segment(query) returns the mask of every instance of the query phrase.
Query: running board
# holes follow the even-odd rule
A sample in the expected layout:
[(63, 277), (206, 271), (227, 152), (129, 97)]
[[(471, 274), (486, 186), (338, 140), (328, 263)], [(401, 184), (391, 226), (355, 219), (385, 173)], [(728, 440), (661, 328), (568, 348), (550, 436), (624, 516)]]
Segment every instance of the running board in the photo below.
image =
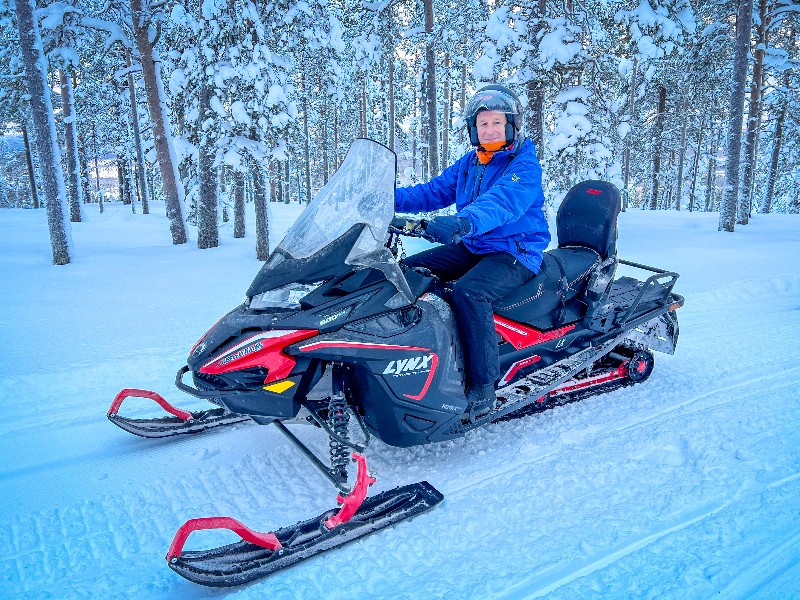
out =
[(518, 382), (498, 389), (496, 393), (497, 397), (504, 400), (500, 405), (483, 419), (465, 425), (463, 429), (468, 430), (482, 425), (486, 422), (497, 421), (535, 402), (579, 373), (610, 352), (628, 336), (626, 331), (597, 347), (590, 347), (578, 352), (572, 356), (543, 369), (534, 372)]

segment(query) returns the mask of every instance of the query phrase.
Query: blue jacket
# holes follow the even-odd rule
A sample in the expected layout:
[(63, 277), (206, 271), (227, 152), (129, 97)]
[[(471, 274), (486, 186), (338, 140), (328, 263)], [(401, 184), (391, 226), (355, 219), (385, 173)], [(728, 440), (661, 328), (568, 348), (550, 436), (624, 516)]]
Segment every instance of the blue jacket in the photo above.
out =
[(473, 253), (481, 254), (501, 251), (510, 253), (533, 272), (538, 273), (542, 260), (542, 255), (550, 240), (550, 234), (543, 210), (542, 173), (533, 143), (528, 139), (524, 139), (509, 150), (497, 151), (486, 166), (479, 163), (476, 152), (470, 151), (429, 183), (396, 189), (395, 209), (400, 212), (423, 212), (434, 211), (456, 203), (457, 216), (465, 218), (471, 223), (471, 232), (462, 238), (463, 243)]

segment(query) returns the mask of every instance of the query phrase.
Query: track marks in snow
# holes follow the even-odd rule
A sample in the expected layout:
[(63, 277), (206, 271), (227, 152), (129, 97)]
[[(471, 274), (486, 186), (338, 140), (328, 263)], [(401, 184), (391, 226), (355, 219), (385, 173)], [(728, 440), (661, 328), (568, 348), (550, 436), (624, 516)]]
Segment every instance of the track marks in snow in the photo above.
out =
[[(742, 572), (720, 590), (718, 597), (722, 600), (759, 597), (771, 583), (787, 572), (797, 567), (796, 557), (800, 554), (800, 531), (793, 530), (779, 544), (759, 549), (743, 567)], [(765, 597), (779, 597), (778, 593), (769, 593)]]
[[(778, 391), (790, 388), (800, 388), (800, 366), (782, 371), (780, 381), (775, 381), (776, 377), (774, 373), (766, 374), (714, 389), (694, 396), (684, 401), (669, 406), (616, 428), (605, 430), (609, 433), (621, 433), (631, 428), (637, 428), (652, 422), (656, 423), (672, 413), (680, 411), (682, 417), (695, 413), (714, 409), (721, 406), (750, 401), (766, 397)], [(724, 400), (713, 402), (713, 397), (729, 394)]]
[[(479, 451), (466, 466), (455, 463), (464, 448), (455, 444), (429, 461), (440, 466), (430, 480), (446, 494), (444, 509), (454, 513), (438, 520), (446, 529), (439, 534), (452, 540), (454, 551), (468, 552), (469, 535), (455, 535), (446, 522), (457, 514), (462, 522), (476, 518), (487, 527), (473, 530), (485, 543), (485, 531), (497, 526), (490, 516), (501, 505), (506, 521), (520, 524), (505, 533), (512, 539), (497, 549), (496, 561), (515, 560), (521, 568), (512, 576), (491, 566), (492, 576), (522, 582), (521, 597), (541, 589), (543, 595), (585, 577), (605, 592), (595, 597), (609, 597), (603, 580), (620, 578), (621, 563), (646, 560), (656, 547), (666, 546), (669, 552), (685, 552), (675, 540), (692, 537), (692, 528), (713, 528), (718, 518), (750, 510), (759, 495), (770, 496), (774, 490), (799, 480), (794, 472), (769, 485), (754, 483), (798, 467), (788, 454), (784, 464), (761, 465), (759, 448), (749, 450), (752, 445), (773, 444), (793, 431), (786, 423), (798, 416), (796, 395), (799, 368), (782, 371), (779, 379), (760, 376), (699, 394), (687, 400), (649, 413), (636, 405), (636, 397), (647, 393), (646, 386), (631, 388), (593, 399), (591, 403), (617, 403), (622, 414), (634, 419), (615, 427), (612, 419), (601, 417), (599, 426), (590, 425), (591, 405), (570, 405), (520, 422), (498, 425), (498, 431), (485, 430), (478, 441), (481, 447), (507, 437), (510, 448), (505, 451), (499, 446)], [(640, 487), (647, 477), (635, 471), (649, 472), (653, 483), (648, 507), (629, 507), (639, 519), (635, 524), (628, 521), (625, 492), (619, 493), (619, 503), (603, 507), (582, 505), (580, 499), (594, 499), (594, 487), (625, 487), (625, 477), (614, 477), (614, 471), (631, 472), (632, 482)], [(558, 520), (560, 509), (571, 515), (584, 512), (597, 515), (600, 525), (588, 520), (576, 536), (588, 535), (592, 542), (582, 551), (555, 547), (548, 543), (551, 520)], [(720, 449), (703, 440), (705, 423), (726, 423), (731, 427)], [(717, 477), (728, 470), (725, 463), (746, 462), (738, 480)], [(513, 544), (515, 535), (526, 540), (544, 556), (536, 559), (534, 550)], [(556, 594), (560, 597), (592, 597), (591, 589)], [(775, 414), (763, 413), (763, 398), (770, 398)], [(632, 460), (625, 466), (614, 459), (627, 452)], [(544, 483), (523, 488), (515, 482), (531, 482), (539, 478)], [(444, 464), (452, 463), (456, 478), (446, 476)], [(538, 439), (538, 443), (516, 443), (514, 433), (528, 440)], [(733, 520), (730, 529), (735, 532), (746, 526)], [(525, 433), (531, 423), (542, 432), (537, 434)], [(527, 584), (523, 566), (535, 574)], [(731, 501), (731, 485), (742, 487)], [(720, 551), (715, 547), (702, 549), (708, 556)], [(796, 526), (793, 518), (784, 524), (792, 532)], [(709, 579), (725, 581), (730, 571)], [(551, 533), (564, 539), (564, 532), (556, 529)], [(709, 440), (716, 440), (720, 432), (710, 432)], [(663, 516), (674, 511), (676, 515), (665, 522)], [(480, 593), (498, 593), (487, 586)], [(532, 522), (544, 527), (538, 534)], [(647, 498), (647, 489), (636, 492)], [(614, 575), (598, 573), (606, 569)]]
[[(786, 381), (764, 386), (757, 386), (757, 391), (747, 389), (764, 382), (770, 382), (770, 378), (765, 375), (698, 395), (688, 400), (648, 413), (631, 417), (622, 425), (609, 427), (606, 420), (603, 424), (578, 430), (571, 429), (563, 430), (559, 433), (555, 442), (543, 447), (534, 445), (520, 453), (517, 459), (507, 463), (501, 468), (481, 469), (483, 462), (476, 469), (476, 473), (467, 483), (440, 487), (446, 495), (464, 494), (509, 476), (527, 471), (538, 463), (574, 451), (577, 446), (589, 447), (647, 429), (649, 435), (655, 438), (660, 430), (672, 431), (677, 428), (667, 425), (668, 421), (680, 421), (692, 415), (743, 402), (754, 402), (765, 394), (800, 388), (800, 377), (793, 377)], [(532, 423), (551, 415), (552, 411), (568, 410), (575, 405), (558, 407), (547, 413), (527, 417)], [(744, 393), (718, 401), (697, 405), (704, 400), (709, 400), (732, 391)], [(612, 395), (594, 397), (593, 402), (613, 402)], [(800, 368), (794, 368), (783, 373), (800, 376)], [(635, 393), (635, 387), (613, 393), (620, 395), (627, 393)]]
[[(176, 585), (187, 585), (168, 569), (162, 559), (177, 528), (188, 518), (200, 516), (231, 515), (257, 529), (270, 530), (317, 514), (334, 507), (336, 494), (304, 464), (292, 451), (283, 441), (271, 428), (252, 428), (241, 432), (230, 431), (180, 443), (173, 453), (167, 446), (146, 448), (123, 461), (130, 477), (127, 484), (112, 483), (108, 495), (64, 503), (53, 498), (49, 508), (7, 515), (0, 530), (0, 597), (5, 597), (5, 583), (24, 582), (22, 593), (31, 597), (43, 596), (53, 590), (63, 590), (64, 597), (83, 597), (81, 589), (70, 587), (69, 581), (77, 581), (95, 597), (173, 597)], [(193, 535), (187, 546), (204, 547), (234, 541), (238, 537), (226, 532), (201, 532)], [(191, 452), (200, 447), (214, 454), (209, 460)], [(141, 580), (132, 591), (128, 584), (130, 580)], [(174, 459), (160, 460), (166, 452)]]
[(537, 575), (527, 581), (523, 580), (505, 590), (498, 598), (536, 598), (545, 596), (574, 581), (603, 569), (629, 555), (639, 551), (672, 534), (692, 526), (706, 519), (711, 518), (729, 506), (730, 502), (723, 501), (704, 506), (681, 515), (678, 519), (645, 537), (624, 540), (623, 545), (606, 551), (580, 564), (563, 564), (551, 571), (545, 576)]
[[(782, 285), (780, 279), (735, 283), (731, 287), (689, 296), (681, 315), (682, 337), (676, 357), (661, 359), (651, 382), (469, 435), (466, 439), (422, 448), (394, 449), (375, 441), (369, 458), (383, 488), (426, 477), (446, 493), (445, 503), (434, 511), (238, 592), (240, 598), (387, 595), (397, 598), (523, 595), (581, 598), (683, 596), (688, 588), (697, 597), (784, 597), (774, 578), (792, 575), (790, 560), (800, 554), (796, 521), (800, 466), (790, 453), (763, 465), (761, 453), (794, 431), (785, 422), (798, 417), (797, 408), (778, 415), (761, 414), (768, 399), (787, 409), (800, 384), (799, 369), (787, 358), (761, 352), (797, 331), (796, 300), (800, 277)], [(106, 382), (119, 379), (112, 361), (96, 369), (84, 364), (85, 390), (58, 390), (63, 378), (75, 382), (75, 369), (0, 380), (19, 395), (2, 397), (12, 402), (0, 439), (10, 445), (35, 433), (54, 445), (62, 456), (45, 454), (0, 476), (0, 492), (25, 484), (27, 493), (46, 495), (33, 509), (7, 513), (0, 525), (0, 595), (38, 596), (167, 598), (215, 594), (179, 580), (164, 564), (163, 555), (177, 527), (188, 517), (229, 514), (262, 531), (300, 520), (333, 507), (335, 493), (272, 428), (244, 427), (166, 445), (127, 439), (103, 417), (115, 391)], [(186, 348), (121, 358), (136, 364), (142, 379), (119, 384), (171, 391), (171, 372)], [(226, 534), (194, 533), (187, 548), (222, 543)], [(675, 569), (675, 589), (669, 590), (658, 570), (666, 564)], [(752, 540), (752, 517), (770, 531)], [(715, 448), (703, 439), (703, 428), (720, 427), (708, 436), (723, 443)], [(741, 364), (729, 348), (741, 343)], [(109, 485), (92, 483), (108, 471)], [(442, 563), (449, 568), (462, 568), (457, 575), (442, 570)], [(761, 302), (766, 310), (746, 313)], [(678, 388), (684, 397), (673, 398), (671, 388)], [(759, 348), (745, 348), (752, 337)], [(311, 443), (324, 454), (324, 443)], [(724, 327), (736, 317), (737, 327)]]

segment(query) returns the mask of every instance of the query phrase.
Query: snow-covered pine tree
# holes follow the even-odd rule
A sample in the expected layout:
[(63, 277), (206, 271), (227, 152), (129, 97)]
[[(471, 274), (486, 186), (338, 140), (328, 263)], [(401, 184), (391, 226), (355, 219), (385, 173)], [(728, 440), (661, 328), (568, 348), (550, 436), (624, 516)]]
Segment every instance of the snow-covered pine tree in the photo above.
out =
[(160, 54), (157, 48), (162, 21), (165, 17), (162, 11), (163, 3), (154, 4), (149, 0), (130, 0), (134, 38), (141, 58), (142, 71), (151, 123), (156, 154), (160, 169), (164, 196), (166, 201), (166, 210), (169, 221), (173, 244), (181, 244), (187, 242), (186, 224), (184, 218), (184, 190), (178, 174), (177, 158), (174, 148), (166, 95), (161, 77)]
[(3, 181), (3, 189), (6, 206), (40, 207), (32, 146), (29, 134), (31, 117), (24, 69), (18, 41), (18, 34), (14, 17), (14, 9), (4, 0), (0, 0), (0, 37), (11, 42), (0, 46), (0, 71), (3, 81), (0, 87), (0, 129), (3, 133), (22, 137), (21, 157), (19, 146), (3, 144), (0, 177)]
[(15, 4), (20, 48), (30, 100), (36, 137), (37, 153), (41, 163), (40, 173), (42, 178), (50, 235), (53, 263), (57, 265), (64, 265), (70, 263), (72, 252), (71, 227), (68, 217), (67, 202), (63, 171), (61, 166), (51, 99), (45, 68), (46, 62), (38, 26), (34, 18), (35, 8), (34, 0), (16, 0)]
[(745, 89), (748, 67), (748, 56), (753, 19), (752, 0), (738, 0), (738, 8), (736, 24), (736, 48), (731, 80), (729, 107), (729, 119), (727, 136), (725, 182), (718, 229), (719, 231), (734, 232), (739, 195), (739, 190), (741, 155), (742, 123), (744, 111)]
[[(619, 59), (630, 62), (635, 61), (644, 81), (638, 92), (650, 102), (653, 126), (645, 137), (639, 131), (637, 147), (641, 156), (642, 142), (645, 138), (650, 140), (651, 153), (649, 162), (651, 179), (648, 206), (652, 209), (668, 206), (674, 202), (662, 200), (661, 195), (671, 188), (677, 189), (683, 186), (683, 181), (674, 181), (678, 174), (673, 174), (663, 168), (663, 160), (670, 133), (667, 120), (668, 100), (680, 108), (683, 96), (687, 94), (685, 75), (684, 46), (688, 36), (694, 32), (696, 27), (696, 17), (688, 0), (640, 0), (638, 4), (617, 11), (614, 17), (626, 42), (620, 46), (623, 52)], [(631, 125), (648, 122), (641, 113), (645, 112), (646, 106), (639, 108), (640, 116)], [(639, 100), (639, 94), (630, 94), (633, 101)]]
[(82, 221), (81, 208), (83, 201), (83, 189), (78, 152), (77, 115), (73, 85), (73, 78), (80, 64), (78, 51), (81, 46), (80, 33), (80, 10), (71, 3), (64, 1), (56, 1), (37, 11), (37, 17), (40, 21), (40, 33), (43, 39), (45, 53), (48, 57), (51, 71), (57, 72), (62, 102), (61, 114), (65, 140), (66, 170), (66, 179), (71, 222), (78, 222)]

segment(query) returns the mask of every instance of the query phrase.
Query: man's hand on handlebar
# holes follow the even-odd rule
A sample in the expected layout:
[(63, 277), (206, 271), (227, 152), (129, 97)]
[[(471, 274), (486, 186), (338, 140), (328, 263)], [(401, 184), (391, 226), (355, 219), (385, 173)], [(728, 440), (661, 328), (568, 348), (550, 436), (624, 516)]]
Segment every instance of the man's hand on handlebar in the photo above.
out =
[(390, 232), (411, 237), (419, 237), (432, 240), (431, 236), (425, 233), (425, 229), (426, 221), (414, 219), (409, 217), (395, 216), (392, 221), (389, 228)]

